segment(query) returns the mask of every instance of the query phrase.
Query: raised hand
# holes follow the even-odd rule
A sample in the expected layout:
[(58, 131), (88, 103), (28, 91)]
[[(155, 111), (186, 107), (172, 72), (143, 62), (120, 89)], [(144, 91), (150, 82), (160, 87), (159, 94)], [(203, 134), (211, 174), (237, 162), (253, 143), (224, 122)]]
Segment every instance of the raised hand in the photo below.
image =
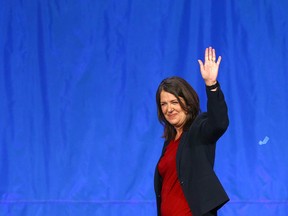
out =
[(221, 56), (218, 57), (217, 62), (216, 59), (216, 54), (215, 49), (214, 49), (211, 47), (205, 49), (205, 61), (203, 65), (203, 62), (200, 60), (198, 60), (200, 67), (201, 74), (203, 79), (204, 79), (206, 85), (209, 86), (214, 85), (217, 81), (218, 71), (221, 60)]

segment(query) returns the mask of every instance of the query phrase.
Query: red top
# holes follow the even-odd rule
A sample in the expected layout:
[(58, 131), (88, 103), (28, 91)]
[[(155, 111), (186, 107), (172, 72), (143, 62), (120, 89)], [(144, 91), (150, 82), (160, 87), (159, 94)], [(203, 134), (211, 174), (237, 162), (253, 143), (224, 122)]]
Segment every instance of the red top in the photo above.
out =
[(178, 177), (176, 169), (176, 154), (180, 140), (180, 138), (176, 139), (178, 140), (171, 141), (167, 147), (165, 152), (158, 165), (158, 169), (163, 181), (161, 193), (161, 216), (192, 216), (189, 206), (184, 196)]

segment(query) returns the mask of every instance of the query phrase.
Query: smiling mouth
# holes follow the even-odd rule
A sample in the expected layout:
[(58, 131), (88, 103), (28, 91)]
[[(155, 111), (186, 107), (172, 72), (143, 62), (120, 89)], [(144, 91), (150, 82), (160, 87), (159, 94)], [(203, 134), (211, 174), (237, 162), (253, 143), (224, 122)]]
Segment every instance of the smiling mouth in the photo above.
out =
[(177, 115), (175, 114), (172, 114), (168, 115), (168, 118), (173, 118)]

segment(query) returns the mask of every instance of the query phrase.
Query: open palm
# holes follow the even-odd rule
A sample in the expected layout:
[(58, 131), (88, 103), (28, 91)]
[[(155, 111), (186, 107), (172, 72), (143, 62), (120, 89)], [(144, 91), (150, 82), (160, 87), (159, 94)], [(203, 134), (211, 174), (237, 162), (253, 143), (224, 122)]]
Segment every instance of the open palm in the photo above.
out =
[(219, 67), (221, 60), (221, 56), (218, 57), (217, 62), (216, 59), (216, 54), (215, 49), (214, 49), (211, 47), (205, 49), (205, 61), (203, 65), (203, 62), (200, 60), (198, 60), (200, 67), (201, 74), (203, 79), (204, 79), (206, 85), (208, 86), (213, 85), (216, 83), (218, 74)]

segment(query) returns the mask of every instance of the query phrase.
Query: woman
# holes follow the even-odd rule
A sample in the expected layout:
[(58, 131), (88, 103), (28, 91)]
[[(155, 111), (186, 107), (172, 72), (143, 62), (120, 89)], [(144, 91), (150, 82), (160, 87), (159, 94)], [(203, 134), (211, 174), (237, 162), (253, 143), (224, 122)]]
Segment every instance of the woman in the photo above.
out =
[(205, 62), (198, 60), (202, 77), (206, 85), (206, 92), (208, 100), (207, 105), (207, 112), (200, 114), (199, 102), (197, 94), (191, 86), (184, 80), (178, 77), (167, 78), (160, 83), (156, 95), (159, 122), (164, 125), (164, 135), (165, 141), (161, 156), (156, 168), (154, 179), (158, 215), (165, 216), (202, 216), (217, 215), (217, 210), (230, 200), (227, 195), (213, 170), (215, 155), (216, 142), (223, 134), (226, 130), (229, 123), (226, 104), (219, 84), (217, 80), (219, 66), (221, 61), (221, 55), (216, 62), (216, 54), (214, 49), (210, 47), (205, 49)]

